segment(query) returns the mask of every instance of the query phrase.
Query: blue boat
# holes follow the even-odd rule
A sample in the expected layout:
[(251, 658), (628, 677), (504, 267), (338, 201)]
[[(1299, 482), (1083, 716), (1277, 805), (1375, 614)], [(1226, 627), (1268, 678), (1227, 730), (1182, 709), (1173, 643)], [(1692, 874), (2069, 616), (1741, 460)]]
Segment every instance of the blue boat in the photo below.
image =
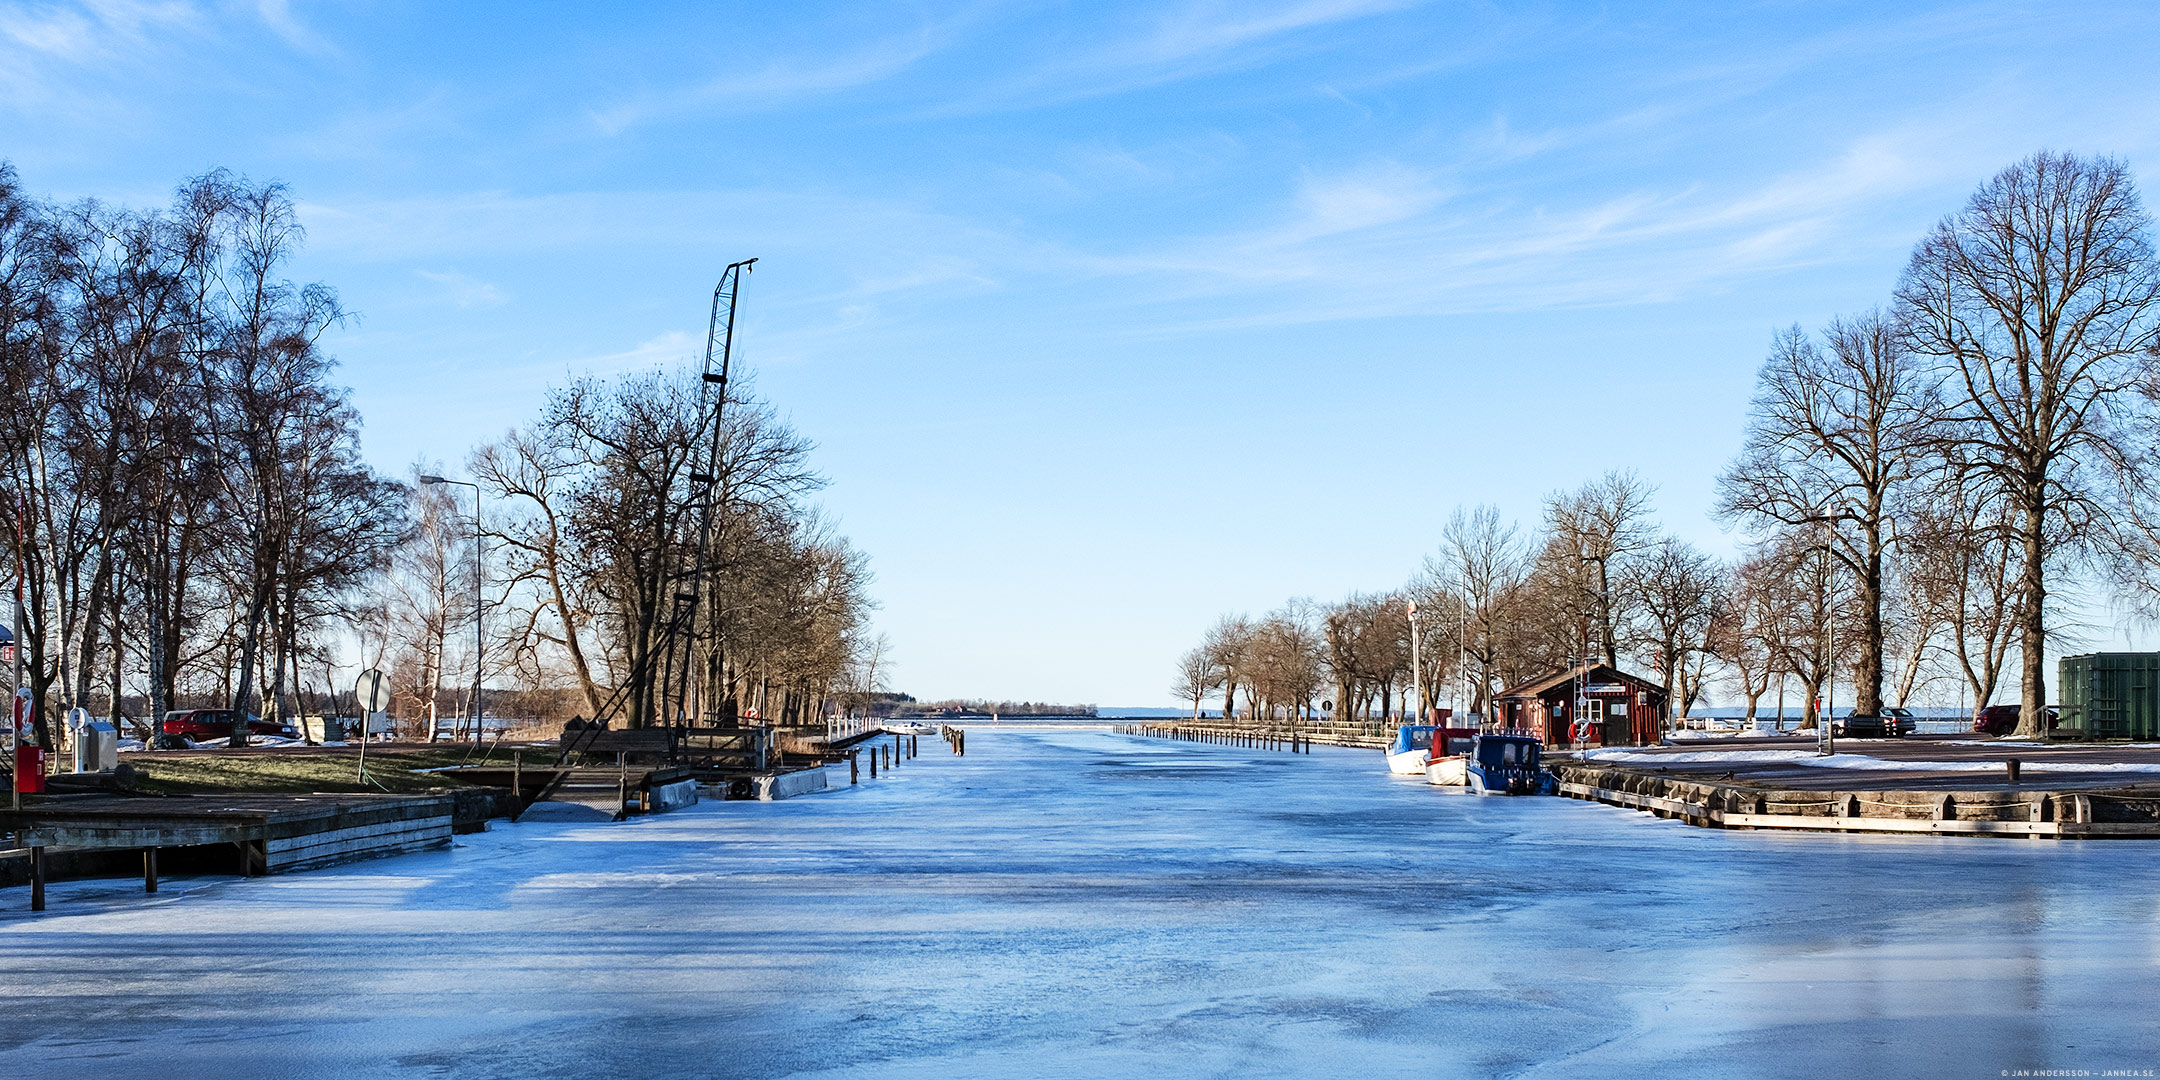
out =
[(1544, 793), (1548, 779), (1542, 767), (1542, 742), (1536, 735), (1521, 730), (1479, 734), (1473, 743), (1467, 762), (1469, 788), (1478, 794), (1519, 795)]

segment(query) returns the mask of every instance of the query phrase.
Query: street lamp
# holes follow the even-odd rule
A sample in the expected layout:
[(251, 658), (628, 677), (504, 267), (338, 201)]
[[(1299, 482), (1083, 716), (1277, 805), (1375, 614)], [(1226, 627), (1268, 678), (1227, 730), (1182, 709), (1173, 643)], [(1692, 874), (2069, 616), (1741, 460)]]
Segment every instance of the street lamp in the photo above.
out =
[(1835, 672), (1835, 589), (1831, 574), (1831, 547), (1838, 537), (1836, 523), (1849, 518), (1858, 519), (1847, 503), (1838, 502), (1831, 512), (1808, 515), (1802, 519), (1823, 527), (1829, 536), (1814, 546), (1822, 551), (1825, 655), (1823, 660), (1826, 670), (1822, 713), (1818, 718), (1818, 738), (1819, 752), (1826, 755), (1834, 752), (1835, 727), (1834, 722)]
[(453, 485), (471, 487), (475, 493), (474, 579), (475, 629), (475, 669), (472, 701), (474, 737), (476, 744), (482, 742), (482, 722), (484, 715), (482, 700), (482, 681), (484, 669), (484, 637), (482, 591), (482, 550), (483, 534), (481, 520), (481, 489), (477, 483), (447, 479), (441, 476), (422, 474), (417, 478), (423, 485)]
[(1414, 600), (1409, 600), (1406, 606), (1406, 617), (1409, 623), (1413, 653), (1413, 700), (1417, 713), (1416, 723), (1423, 725), (1426, 721), (1422, 699), (1422, 684), (1421, 655), (1419, 631), (1416, 618), (1417, 606)]

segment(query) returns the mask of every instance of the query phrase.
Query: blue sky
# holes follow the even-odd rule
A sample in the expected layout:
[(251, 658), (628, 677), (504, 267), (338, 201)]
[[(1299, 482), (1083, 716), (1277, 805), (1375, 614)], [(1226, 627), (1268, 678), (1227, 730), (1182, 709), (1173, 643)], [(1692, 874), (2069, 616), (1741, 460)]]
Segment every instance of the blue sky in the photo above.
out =
[(1530, 522), (1546, 492), (1625, 466), (1655, 483), (1665, 526), (1716, 551), (1735, 542), (1704, 514), (1771, 332), (1884, 301), (1914, 239), (1999, 166), (2041, 147), (2123, 156), (2149, 184), (2160, 132), (2160, 8), (2139, 4), (1579, 4), (1252, 3), (843, 5), (44, 2), (0, 3), (0, 149), (34, 192), (152, 205), (182, 177), (217, 165), (292, 185), (311, 235), (298, 274), (333, 284), (360, 318), (331, 343), (367, 420), (367, 452), (388, 471), (425, 457), (450, 461), (526, 417), (565, 375), (686, 360), (698, 350), (712, 281), (727, 261), (761, 258), (743, 293), (742, 349), (761, 389), (820, 445), (830, 511), (873, 559), (902, 689), (1132, 705), (1169, 700), (1170, 662), (1219, 613), (1396, 584), (1415, 570), (1452, 506), (1489, 501)]

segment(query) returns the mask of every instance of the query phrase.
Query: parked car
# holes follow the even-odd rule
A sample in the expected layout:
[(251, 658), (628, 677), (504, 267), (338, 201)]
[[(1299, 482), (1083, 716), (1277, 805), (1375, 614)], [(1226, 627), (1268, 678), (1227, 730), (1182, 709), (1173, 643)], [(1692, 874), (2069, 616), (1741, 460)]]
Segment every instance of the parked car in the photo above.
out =
[(1910, 710), (1897, 707), (1883, 708), (1881, 715), (1870, 716), (1860, 715), (1846, 717), (1833, 724), (1833, 734), (1839, 737), (1866, 738), (1901, 737), (1915, 733), (1916, 722)]
[[(1977, 733), (1999, 736), (2011, 735), (2017, 729), (2021, 715), (2021, 704), (2004, 704), (1987, 706), (1981, 709), (1974, 722), (1973, 731)], [(2048, 706), (2043, 709), (2045, 730), (2054, 731), (2059, 724), (2059, 712), (2056, 706)]]
[[(168, 738), (179, 738), (197, 742), (228, 738), (232, 734), (234, 713), (229, 709), (173, 710), (164, 715), (164, 732)], [(272, 722), (250, 715), (248, 723), (249, 736), (299, 739), (301, 734), (295, 725)]]

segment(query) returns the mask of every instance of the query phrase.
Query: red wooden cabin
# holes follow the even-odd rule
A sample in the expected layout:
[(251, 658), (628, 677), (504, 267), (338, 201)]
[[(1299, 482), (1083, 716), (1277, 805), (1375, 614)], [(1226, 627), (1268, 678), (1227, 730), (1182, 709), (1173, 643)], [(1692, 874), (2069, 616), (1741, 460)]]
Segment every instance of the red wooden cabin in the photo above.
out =
[(1495, 720), (1505, 727), (1525, 729), (1539, 735), (1548, 747), (1567, 747), (1580, 743), (1596, 746), (1643, 745), (1659, 742), (1666, 710), (1665, 692), (1658, 684), (1602, 663), (1572, 668), (1521, 683), (1499, 694), (1494, 700)]

